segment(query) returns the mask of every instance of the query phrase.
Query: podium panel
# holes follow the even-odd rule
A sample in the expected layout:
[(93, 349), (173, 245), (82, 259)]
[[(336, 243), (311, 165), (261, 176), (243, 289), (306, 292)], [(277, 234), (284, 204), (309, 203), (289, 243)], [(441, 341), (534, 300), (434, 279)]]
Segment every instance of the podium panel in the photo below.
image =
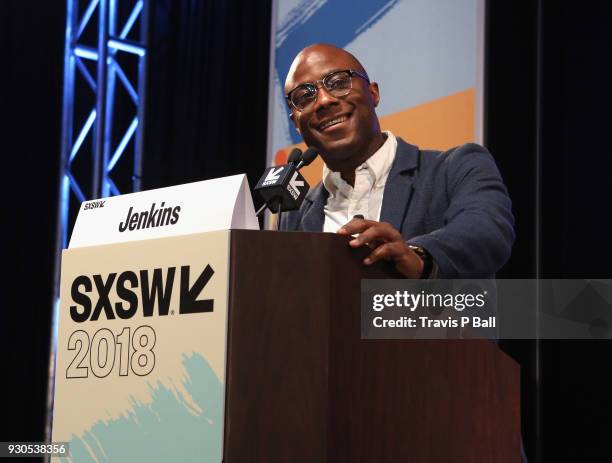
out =
[(360, 279), (365, 278), (398, 278), (397, 273), (384, 264), (368, 267), (360, 263), (370, 250), (349, 248), (346, 238), (332, 234), (293, 232), (271, 232), (233, 231), (231, 242), (231, 254), (226, 426), (224, 453), (224, 463), (261, 462), (447, 462), (517, 462), (520, 458), (520, 375), (518, 365), (491, 342), (484, 340), (362, 340), (360, 329)]
[(147, 461), (220, 462), (222, 457), (227, 319), (229, 231), (208, 233), (65, 250), (62, 261), (61, 291), (53, 418), (53, 441), (70, 441), (70, 460), (57, 458), (53, 461), (93, 462), (98, 461), (127, 462)]

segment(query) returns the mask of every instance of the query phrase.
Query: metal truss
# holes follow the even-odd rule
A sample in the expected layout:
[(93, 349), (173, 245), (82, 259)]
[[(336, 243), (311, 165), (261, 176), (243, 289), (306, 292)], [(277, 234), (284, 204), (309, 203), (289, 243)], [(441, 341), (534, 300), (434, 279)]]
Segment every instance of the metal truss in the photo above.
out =
[[(144, 131), (146, 58), (149, 0), (90, 0), (79, 6), (79, 0), (67, 0), (67, 21), (65, 39), (60, 180), (56, 248), (54, 302), (48, 405), (49, 415), (52, 408), (54, 364), (57, 332), (61, 251), (67, 247), (69, 232), (82, 201), (122, 194), (117, 187), (118, 176), (125, 176), (126, 169), (115, 169), (123, 158), (133, 157), (132, 167), (129, 171), (131, 191), (139, 191), (141, 187), (142, 155)], [(120, 112), (123, 120), (127, 114), (131, 120), (126, 128), (118, 123), (116, 105), (119, 92), (123, 95), (127, 94), (132, 104), (127, 109), (122, 107)], [(50, 440), (50, 419), (46, 436)], [(127, 64), (135, 64), (127, 70)]]

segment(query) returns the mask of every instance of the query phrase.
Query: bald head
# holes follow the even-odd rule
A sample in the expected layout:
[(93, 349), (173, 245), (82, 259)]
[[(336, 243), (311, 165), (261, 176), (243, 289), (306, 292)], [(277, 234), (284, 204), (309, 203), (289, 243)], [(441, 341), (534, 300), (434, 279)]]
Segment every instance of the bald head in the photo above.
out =
[(306, 47), (299, 52), (294, 59), (288, 72), (285, 82), (285, 94), (303, 82), (296, 82), (295, 77), (296, 72), (301, 69), (315, 67), (323, 61), (331, 61), (343, 63), (343, 67), (355, 70), (367, 75), (365, 69), (356, 57), (344, 49), (328, 44), (313, 44)]

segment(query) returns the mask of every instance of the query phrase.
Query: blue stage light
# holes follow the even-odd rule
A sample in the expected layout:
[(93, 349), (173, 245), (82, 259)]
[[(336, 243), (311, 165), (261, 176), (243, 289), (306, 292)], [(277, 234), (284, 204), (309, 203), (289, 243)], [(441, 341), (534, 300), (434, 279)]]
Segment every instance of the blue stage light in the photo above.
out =
[(116, 39), (110, 39), (108, 42), (108, 46), (113, 49), (135, 54), (142, 57), (145, 56), (146, 52), (145, 48), (134, 44), (128, 43), (128, 42)]

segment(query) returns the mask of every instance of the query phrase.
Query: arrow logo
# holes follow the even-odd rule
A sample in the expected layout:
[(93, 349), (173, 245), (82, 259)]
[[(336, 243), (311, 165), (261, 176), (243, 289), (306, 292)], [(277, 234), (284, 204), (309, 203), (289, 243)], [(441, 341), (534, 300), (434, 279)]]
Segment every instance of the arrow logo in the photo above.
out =
[(296, 171), (293, 176), (289, 183), (289, 184), (296, 192), (299, 191), (297, 187), (305, 186), (304, 185), (304, 181), (300, 181), (296, 180), (298, 175), (298, 172)]
[(279, 180), (280, 176), (280, 172), (284, 169), (284, 165), (283, 167), (280, 167), (277, 169), (272, 168), (268, 173), (264, 181), (265, 182), (271, 181), (275, 182)]
[(214, 305), (214, 299), (209, 299), (197, 300), (198, 297), (213, 275), (214, 271), (210, 265), (207, 265), (197, 279), (193, 286), (189, 287), (190, 266), (181, 266), (180, 297), (180, 314), (192, 313), (212, 312)]

